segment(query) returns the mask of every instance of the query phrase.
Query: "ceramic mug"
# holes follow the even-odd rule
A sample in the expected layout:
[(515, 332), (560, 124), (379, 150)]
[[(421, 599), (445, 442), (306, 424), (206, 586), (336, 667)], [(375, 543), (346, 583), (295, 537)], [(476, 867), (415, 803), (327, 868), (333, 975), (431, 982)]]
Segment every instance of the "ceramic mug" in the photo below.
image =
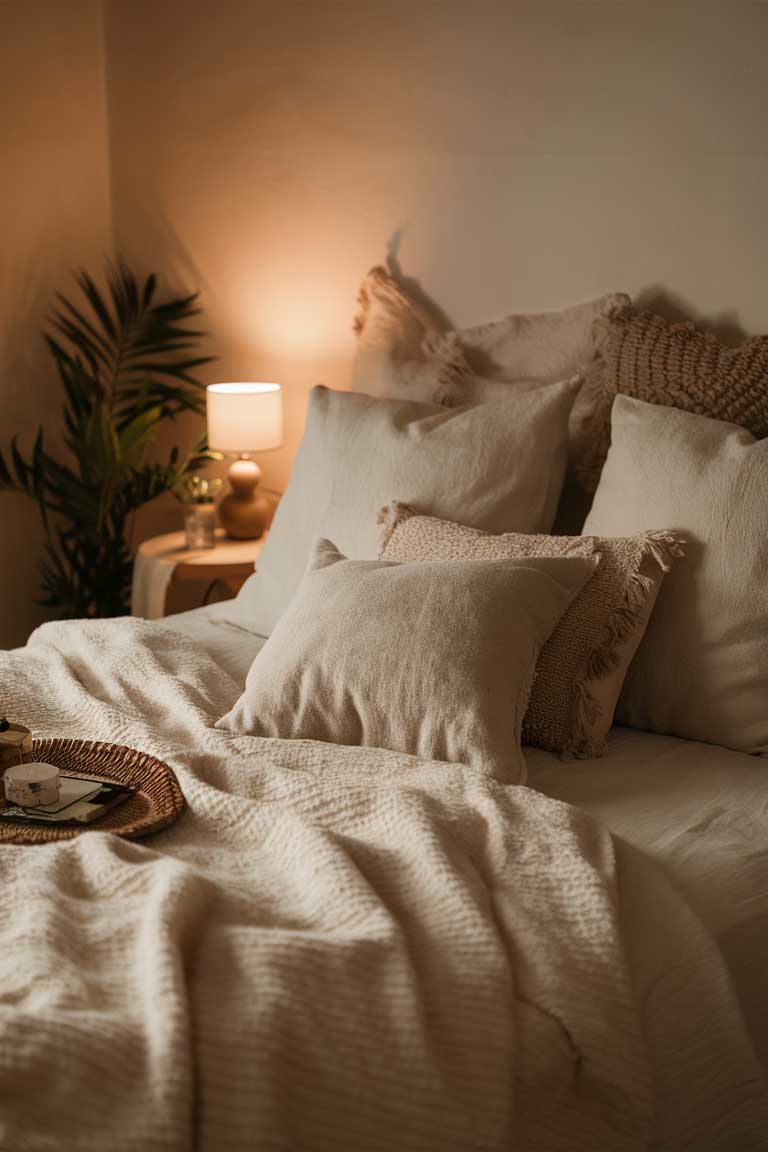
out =
[(53, 804), (58, 801), (60, 793), (60, 784), (59, 769), (55, 766), (41, 762), (19, 764), (7, 769), (4, 775), (5, 798), (11, 803), (27, 808)]

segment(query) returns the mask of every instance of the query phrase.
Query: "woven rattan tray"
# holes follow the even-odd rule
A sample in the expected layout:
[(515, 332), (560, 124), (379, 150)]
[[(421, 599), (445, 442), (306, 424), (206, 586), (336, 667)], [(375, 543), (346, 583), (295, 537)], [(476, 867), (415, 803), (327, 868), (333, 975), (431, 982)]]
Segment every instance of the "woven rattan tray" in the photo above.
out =
[(89, 831), (109, 832), (122, 837), (134, 839), (146, 836), (165, 828), (177, 819), (184, 809), (185, 801), (174, 772), (165, 764), (152, 756), (127, 747), (105, 743), (74, 740), (47, 739), (34, 741), (31, 754), (25, 755), (24, 760), (46, 762), (58, 766), (62, 775), (84, 775), (129, 785), (137, 789), (134, 795), (92, 823), (77, 827), (0, 823), (0, 842), (31, 844), (70, 839)]

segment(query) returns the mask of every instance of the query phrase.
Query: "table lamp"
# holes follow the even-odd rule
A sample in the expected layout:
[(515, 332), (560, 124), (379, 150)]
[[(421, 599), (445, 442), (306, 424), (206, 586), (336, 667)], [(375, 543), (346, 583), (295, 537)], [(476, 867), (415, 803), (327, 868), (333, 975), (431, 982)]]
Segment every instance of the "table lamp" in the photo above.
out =
[(261, 475), (260, 467), (249, 457), (252, 452), (278, 448), (282, 442), (282, 408), (281, 385), (273, 383), (216, 383), (206, 388), (208, 440), (210, 448), (239, 457), (231, 465), (228, 477), (231, 490), (218, 506), (220, 521), (228, 536), (237, 539), (252, 539), (260, 537), (269, 523), (270, 504), (257, 490)]

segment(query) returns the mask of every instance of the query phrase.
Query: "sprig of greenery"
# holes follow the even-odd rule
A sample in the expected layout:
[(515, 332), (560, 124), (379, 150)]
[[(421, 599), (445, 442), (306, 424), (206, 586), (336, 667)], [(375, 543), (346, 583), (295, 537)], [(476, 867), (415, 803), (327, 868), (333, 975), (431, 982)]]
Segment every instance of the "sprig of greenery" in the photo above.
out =
[(58, 610), (60, 617), (123, 615), (128, 609), (132, 564), (127, 531), (138, 508), (167, 491), (177, 492), (185, 477), (221, 455), (210, 451), (202, 436), (183, 459), (175, 447), (164, 464), (148, 460), (162, 423), (188, 411), (204, 412), (204, 388), (192, 371), (214, 358), (193, 354), (204, 332), (186, 326), (199, 312), (196, 293), (154, 304), (157, 280), (153, 274), (141, 284), (122, 261), (108, 267), (104, 294), (85, 270), (75, 276), (84, 301), (75, 303), (60, 294), (45, 339), (55, 362), (65, 397), (63, 412), (66, 461), (48, 453), (42, 427), (38, 429), (30, 457), (23, 456), (17, 435), (12, 438), (8, 463), (0, 451), (0, 488), (21, 492), (36, 502), (44, 529), (44, 555), (40, 566), (45, 604)]

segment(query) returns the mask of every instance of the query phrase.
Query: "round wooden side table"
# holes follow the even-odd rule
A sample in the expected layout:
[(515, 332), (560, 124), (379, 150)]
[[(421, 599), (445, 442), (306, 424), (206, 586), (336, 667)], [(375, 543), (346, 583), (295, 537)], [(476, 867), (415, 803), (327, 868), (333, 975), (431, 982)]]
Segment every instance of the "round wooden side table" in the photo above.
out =
[(234, 595), (253, 571), (255, 563), (268, 533), (256, 540), (236, 540), (228, 538), (222, 529), (217, 529), (215, 548), (192, 550), (187, 548), (184, 532), (176, 532), (162, 535), (146, 540), (140, 545), (134, 562), (131, 610), (133, 615), (157, 620), (166, 614), (166, 597), (171, 580), (207, 582), (209, 586), (204, 599), (205, 604), (216, 583), (223, 583)]

